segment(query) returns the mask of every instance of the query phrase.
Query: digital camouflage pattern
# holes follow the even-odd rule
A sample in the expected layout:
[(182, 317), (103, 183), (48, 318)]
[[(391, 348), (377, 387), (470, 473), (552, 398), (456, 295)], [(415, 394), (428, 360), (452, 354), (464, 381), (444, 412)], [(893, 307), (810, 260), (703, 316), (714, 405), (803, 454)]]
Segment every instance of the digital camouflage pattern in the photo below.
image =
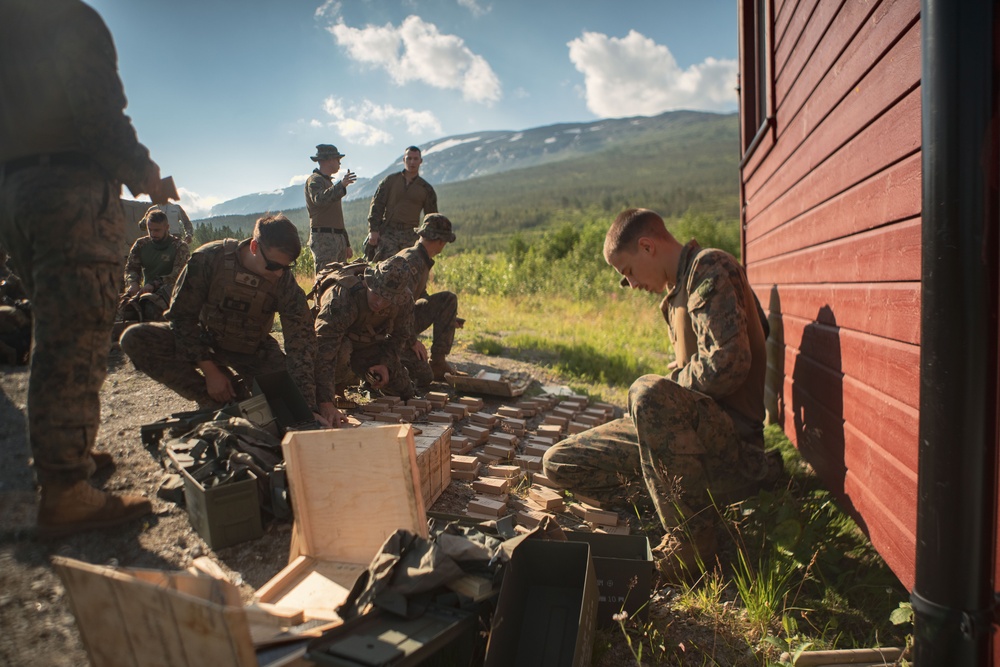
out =
[(405, 172), (401, 171), (387, 176), (380, 182), (371, 202), (368, 219), (370, 231), (380, 235), (374, 261), (380, 261), (393, 256), (401, 250), (413, 245), (417, 239), (415, 229), (421, 221), (421, 210), (425, 214), (438, 212), (436, 193), (431, 185), (419, 175), (407, 186)]
[[(37, 478), (42, 486), (71, 483), (89, 477), (90, 450), (96, 438), (100, 416), (99, 392), (106, 375), (109, 341), (122, 280), (122, 256), (125, 222), (119, 199), (121, 182), (140, 193), (147, 172), (156, 168), (123, 110), (127, 102), (117, 72), (116, 51), (106, 26), (94, 10), (77, 0), (6, 0), (0, 4), (0, 165), (0, 241), (8, 250), (32, 302), (34, 326), (28, 397), (28, 430)], [(79, 155), (77, 163), (8, 167), (9, 161), (24, 157), (65, 153)]]
[[(314, 366), (316, 343), (305, 295), (289, 270), (273, 283), (243, 267), (239, 260), (239, 252), (250, 240), (237, 243), (231, 239), (206, 244), (196, 250), (178, 278), (166, 316), (173, 341), (170, 345), (159, 338), (164, 327), (149, 323), (129, 327), (122, 336), (122, 348), (138, 369), (186, 397), (201, 402), (191, 387), (192, 377), (198, 375), (204, 392), (204, 378), (194, 369), (197, 362), (210, 359), (222, 366), (231, 366), (250, 388), (255, 374), (286, 368), (308, 402), (315, 396)], [(280, 317), (286, 356), (279, 365), (280, 346), (270, 333), (275, 313)]]
[[(567, 438), (549, 450), (542, 461), (546, 475), (560, 486), (610, 502), (621, 498), (624, 483), (642, 479), (665, 529), (670, 529), (685, 521), (711, 521), (710, 497), (722, 502), (743, 496), (769, 472), (762, 447), (763, 378), (756, 365), (765, 361), (762, 330), (743, 271), (732, 257), (719, 250), (702, 250), (693, 242), (685, 246), (681, 254), (677, 284), (664, 301), (665, 316), (672, 325), (671, 334), (680, 367), (667, 376), (647, 375), (638, 379), (629, 390), (629, 416)], [(736, 409), (760, 404), (760, 419), (756, 421)]]
[(162, 243), (156, 243), (149, 235), (137, 239), (130, 250), (125, 269), (125, 289), (138, 289), (149, 286), (157, 311), (155, 319), (162, 319), (162, 314), (169, 304), (173, 288), (181, 271), (191, 256), (189, 246), (177, 237), (168, 234)]
[[(348, 258), (347, 251), (351, 244), (344, 228), (344, 220), (341, 201), (347, 192), (347, 186), (340, 180), (335, 182), (317, 169), (308, 178), (305, 184), (305, 196), (311, 229), (308, 244), (315, 257), (315, 266), (319, 268), (330, 262), (346, 262)], [(340, 230), (334, 231), (316, 232), (314, 228)]]
[[(418, 243), (399, 252), (397, 256), (405, 259), (410, 270), (411, 276), (410, 288), (416, 299), (414, 306), (414, 332), (418, 334), (432, 327), (432, 345), (430, 351), (430, 357), (445, 359), (452, 350), (457, 324), (457, 297), (454, 293), (446, 291), (428, 294), (426, 288), (430, 271), (434, 263), (423, 246)], [(433, 379), (433, 374), (427, 360), (419, 360), (411, 348), (403, 351), (403, 362), (419, 388), (430, 384)]]
[(337, 391), (365, 374), (371, 366), (385, 364), (389, 371), (389, 386), (383, 391), (406, 398), (414, 394), (409, 374), (399, 361), (402, 350), (411, 347), (416, 339), (413, 328), (413, 314), (412, 297), (399, 304), (391, 304), (381, 311), (374, 313), (368, 305), (367, 286), (358, 276), (345, 276), (335, 281), (327, 282), (321, 294), (317, 295), (319, 308), (315, 321), (315, 328), (318, 344), (316, 364), (317, 402), (333, 402)]

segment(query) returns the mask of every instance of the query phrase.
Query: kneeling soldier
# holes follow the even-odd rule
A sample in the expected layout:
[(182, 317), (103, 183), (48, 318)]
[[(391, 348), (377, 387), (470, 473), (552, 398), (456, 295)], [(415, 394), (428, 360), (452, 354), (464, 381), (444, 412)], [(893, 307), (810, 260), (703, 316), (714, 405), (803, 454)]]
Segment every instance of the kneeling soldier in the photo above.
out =
[(131, 305), (135, 308), (141, 321), (161, 321), (169, 303), (174, 285), (181, 271), (190, 257), (189, 246), (179, 238), (169, 233), (169, 221), (166, 212), (154, 207), (149, 209), (144, 219), (147, 235), (136, 240), (131, 249), (126, 264), (125, 273), (126, 291), (122, 301), (123, 307)]
[(317, 398), (321, 415), (334, 425), (339, 425), (343, 419), (335, 405), (336, 393), (356, 377), (365, 377), (372, 388), (407, 399), (413, 397), (413, 387), (408, 373), (400, 360), (400, 352), (414, 345), (413, 316), (413, 299), (408, 287), (411, 274), (403, 258), (393, 257), (372, 268), (359, 263), (321, 273), (317, 278), (315, 293), (318, 311), (315, 322), (318, 350), (316, 366)]
[(426, 290), (430, 271), (435, 263), (433, 258), (439, 254), (448, 242), (454, 242), (456, 237), (449, 219), (437, 212), (425, 216), (420, 226), (414, 230), (419, 236), (418, 242), (411, 247), (401, 251), (396, 255), (404, 258), (410, 267), (411, 275), (410, 289), (415, 299), (414, 313), (415, 331), (418, 334), (433, 326), (433, 340), (429, 356), (423, 343), (416, 341), (413, 346), (404, 350), (403, 361), (418, 387), (426, 387), (433, 380), (443, 380), (445, 374), (454, 370), (446, 360), (452, 348), (457, 324), (457, 297), (453, 292), (443, 291), (430, 294)]

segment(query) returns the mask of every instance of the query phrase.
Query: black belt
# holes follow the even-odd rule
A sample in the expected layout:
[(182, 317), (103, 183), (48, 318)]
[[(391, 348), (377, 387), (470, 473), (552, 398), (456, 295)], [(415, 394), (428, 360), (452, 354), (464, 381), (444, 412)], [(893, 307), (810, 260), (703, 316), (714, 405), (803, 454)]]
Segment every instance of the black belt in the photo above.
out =
[(347, 235), (346, 229), (344, 229), (325, 227), (318, 228), (312, 226), (311, 231), (315, 233), (333, 233)]
[(87, 166), (92, 164), (92, 159), (87, 155), (76, 152), (64, 152), (60, 153), (49, 153), (26, 156), (7, 161), (2, 164), (2, 170), (6, 175), (22, 169), (34, 167), (61, 166)]

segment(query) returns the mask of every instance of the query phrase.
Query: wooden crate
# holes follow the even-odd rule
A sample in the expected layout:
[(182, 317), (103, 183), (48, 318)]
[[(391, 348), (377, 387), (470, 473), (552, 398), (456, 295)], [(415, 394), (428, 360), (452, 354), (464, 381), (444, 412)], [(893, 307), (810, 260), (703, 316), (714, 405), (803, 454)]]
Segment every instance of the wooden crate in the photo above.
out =
[[(307, 619), (338, 620), (334, 609), (344, 601), (357, 578), (367, 567), (386, 539), (398, 529), (406, 529), (426, 538), (428, 534), (412, 425), (402, 425), (292, 432), (287, 433), (282, 443), (287, 469), (288, 485), (295, 513), (291, 562), (256, 593), (258, 601), (301, 610)], [(450, 456), (450, 447), (444, 446), (444, 452)]]

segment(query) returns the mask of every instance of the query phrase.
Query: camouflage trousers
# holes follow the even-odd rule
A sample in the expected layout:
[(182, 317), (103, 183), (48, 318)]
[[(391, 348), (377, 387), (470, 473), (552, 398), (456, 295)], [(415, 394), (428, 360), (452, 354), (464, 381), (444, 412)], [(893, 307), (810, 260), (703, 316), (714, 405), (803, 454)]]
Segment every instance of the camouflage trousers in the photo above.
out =
[(316, 232), (310, 231), (308, 245), (315, 258), (315, 266), (317, 271), (330, 262), (347, 262), (350, 245), (347, 233), (323, 232)]
[[(148, 322), (130, 326), (123, 333), (120, 342), (122, 349), (137, 369), (187, 399), (196, 402), (199, 407), (218, 407), (219, 403), (208, 394), (204, 376), (193, 362), (187, 361), (177, 354), (175, 336), (167, 322)], [(287, 370), (286, 358), (277, 340), (268, 335), (254, 354), (239, 354), (216, 349), (212, 353), (211, 358), (224, 372), (229, 371), (238, 399), (249, 398), (255, 376)]]
[(410, 375), (402, 363), (399, 353), (394, 346), (387, 344), (360, 344), (345, 337), (340, 347), (336, 373), (338, 390), (359, 382), (372, 366), (385, 365), (389, 373), (389, 384), (381, 390), (385, 394), (398, 396), (406, 401), (414, 396), (414, 390)]
[(711, 397), (683, 387), (662, 376), (646, 375), (635, 381), (629, 391), (629, 414), (622, 418), (572, 436), (550, 448), (543, 458), (544, 473), (554, 482), (570, 490), (603, 502), (614, 503), (623, 499), (627, 487), (642, 480), (665, 529), (676, 527), (683, 521), (713, 520), (712, 500), (731, 501), (751, 485), (746, 474), (762, 474), (763, 448), (740, 442), (730, 417)]
[(420, 237), (412, 230), (417, 226), (402, 226), (394, 224), (389, 224), (379, 235), (379, 240), (373, 261), (380, 262), (393, 256), (402, 250), (413, 246)]
[[(444, 359), (451, 351), (454, 341), (457, 313), (457, 296), (453, 293), (444, 291), (432, 294), (427, 297), (416, 300), (414, 310), (415, 331), (419, 334), (432, 327), (432, 344), (429, 351), (430, 357)], [(408, 370), (417, 387), (427, 387), (434, 379), (429, 363), (418, 359), (412, 349), (404, 349), (401, 356), (403, 364)]]
[(120, 185), (109, 181), (97, 166), (68, 166), (31, 167), (0, 175), (0, 242), (7, 248), (31, 300), (34, 320), (27, 407), (28, 433), (38, 483), (43, 486), (68, 483), (88, 477), (89, 452), (95, 442), (100, 418), (100, 390), (107, 373), (109, 345), (125, 265), (121, 253), (126, 224), (119, 200)]
[(120, 306), (118, 316), (125, 321), (164, 321), (163, 313), (167, 310), (172, 294), (172, 286), (162, 286), (157, 290), (132, 297)]

